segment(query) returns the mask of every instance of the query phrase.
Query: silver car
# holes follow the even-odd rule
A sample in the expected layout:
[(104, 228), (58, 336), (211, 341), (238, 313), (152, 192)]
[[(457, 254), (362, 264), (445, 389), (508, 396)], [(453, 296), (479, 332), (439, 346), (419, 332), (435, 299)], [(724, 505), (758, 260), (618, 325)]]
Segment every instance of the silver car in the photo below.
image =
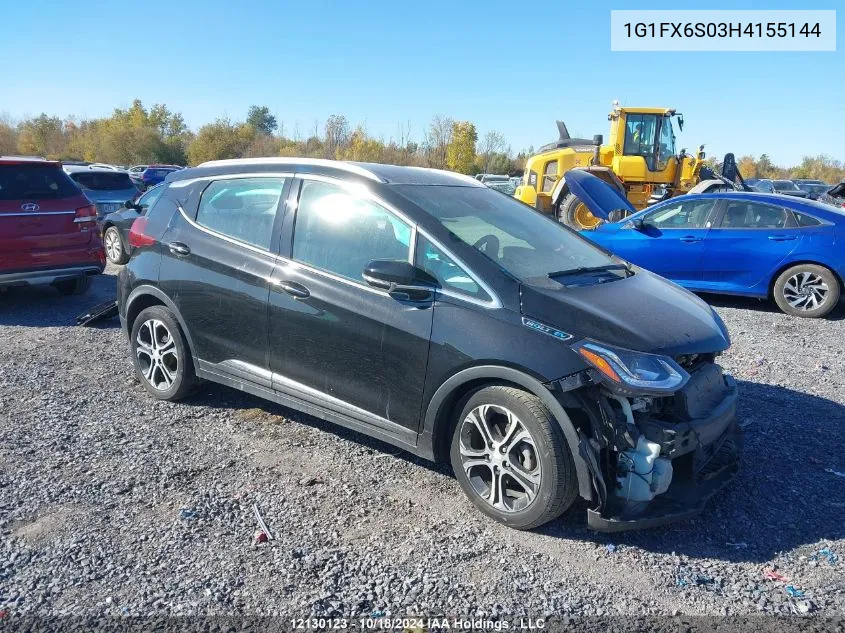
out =
[(139, 190), (133, 183), (127, 173), (110, 169), (83, 166), (65, 165), (64, 169), (85, 195), (96, 206), (98, 223), (102, 221), (105, 216), (121, 208), (124, 202), (135, 197)]

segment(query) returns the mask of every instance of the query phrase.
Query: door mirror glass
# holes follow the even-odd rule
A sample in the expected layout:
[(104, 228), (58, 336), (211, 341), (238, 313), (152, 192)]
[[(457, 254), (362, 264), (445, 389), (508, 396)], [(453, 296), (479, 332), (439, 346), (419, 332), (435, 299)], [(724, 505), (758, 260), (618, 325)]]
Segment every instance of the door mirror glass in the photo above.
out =
[(636, 218), (631, 220), (631, 226), (636, 230), (641, 231), (643, 230), (645, 226), (645, 221), (641, 218)]

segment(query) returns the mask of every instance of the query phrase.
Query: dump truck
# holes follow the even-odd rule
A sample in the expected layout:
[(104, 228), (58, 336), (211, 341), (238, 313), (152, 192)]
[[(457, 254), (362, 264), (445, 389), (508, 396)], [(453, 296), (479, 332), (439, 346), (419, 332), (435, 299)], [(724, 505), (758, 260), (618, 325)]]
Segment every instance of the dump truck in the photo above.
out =
[(559, 141), (541, 147), (538, 153), (528, 158), (522, 180), (514, 195), (520, 200), (545, 213), (554, 215), (559, 221), (577, 230), (592, 229), (600, 222), (566, 185), (566, 173), (572, 169), (587, 170), (616, 188), (639, 210), (656, 201), (687, 193), (701, 181), (705, 156), (703, 144), (692, 156), (683, 149), (676, 151), (676, 139), (673, 121), (683, 130), (683, 115), (670, 108), (645, 108), (623, 107), (616, 101), (608, 117), (610, 124), (609, 142), (605, 144), (602, 134), (591, 139), (571, 138), (564, 122), (558, 120)]

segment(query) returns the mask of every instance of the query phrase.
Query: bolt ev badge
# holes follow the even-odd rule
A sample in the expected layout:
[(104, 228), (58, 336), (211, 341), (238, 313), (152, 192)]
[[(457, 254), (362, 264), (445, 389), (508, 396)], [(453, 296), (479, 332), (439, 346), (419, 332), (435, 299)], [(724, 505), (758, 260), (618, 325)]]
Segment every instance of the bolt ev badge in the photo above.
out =
[(526, 317), (522, 317), (522, 324), (525, 326), (563, 341), (571, 339), (572, 335), (532, 319)]
[(20, 208), (24, 211), (34, 212), (39, 210), (40, 206), (36, 203), (23, 203)]

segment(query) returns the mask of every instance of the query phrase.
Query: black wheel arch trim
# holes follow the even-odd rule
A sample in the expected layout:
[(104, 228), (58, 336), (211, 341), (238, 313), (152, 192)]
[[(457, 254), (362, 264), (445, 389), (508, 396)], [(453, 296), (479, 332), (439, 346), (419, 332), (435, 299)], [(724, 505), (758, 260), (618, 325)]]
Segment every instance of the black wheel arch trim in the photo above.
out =
[[(133, 289), (126, 301), (126, 309), (124, 316), (128, 315), (134, 302), (143, 297), (151, 296), (157, 299), (174, 314), (187, 341), (190, 352), (196, 366), (198, 360), (194, 350), (195, 349), (190, 332), (181, 314), (173, 300), (163, 292), (155, 286), (144, 284)], [(123, 320), (127, 336), (131, 338), (131, 327), (128, 322)]]
[(433, 460), (437, 457), (436, 443), (444, 430), (444, 425), (451, 425), (451, 411), (447, 410), (450, 398), (466, 384), (483, 380), (491, 382), (503, 381), (517, 385), (536, 396), (546, 405), (553, 415), (565, 437), (576, 469), (580, 497), (591, 501), (594, 496), (591, 477), (587, 464), (579, 451), (579, 436), (563, 406), (546, 386), (536, 378), (520, 370), (508, 367), (495, 365), (482, 365), (468, 368), (456, 373), (441, 384), (428, 403), (418, 443), (418, 454)]

